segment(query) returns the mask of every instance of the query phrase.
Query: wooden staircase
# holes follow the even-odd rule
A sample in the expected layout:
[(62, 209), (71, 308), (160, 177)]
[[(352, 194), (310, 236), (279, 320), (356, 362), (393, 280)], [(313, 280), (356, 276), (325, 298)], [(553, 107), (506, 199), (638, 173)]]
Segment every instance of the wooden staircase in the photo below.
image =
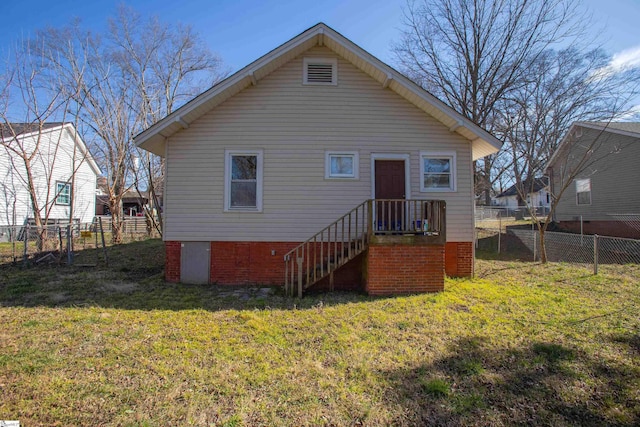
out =
[(445, 202), (436, 200), (378, 199), (370, 199), (363, 202), (289, 252), (284, 256), (285, 266), (285, 291), (287, 295), (302, 297), (304, 291), (328, 277), (330, 290), (333, 290), (333, 278), (336, 271), (366, 250), (374, 236), (400, 236), (411, 235), (436, 242), (445, 241)]
[(371, 229), (370, 212), (372, 201), (368, 199), (344, 215), (289, 252), (284, 256), (285, 266), (285, 291), (288, 295), (301, 297), (305, 290), (329, 276), (330, 288), (333, 288), (333, 274), (338, 269), (366, 250)]

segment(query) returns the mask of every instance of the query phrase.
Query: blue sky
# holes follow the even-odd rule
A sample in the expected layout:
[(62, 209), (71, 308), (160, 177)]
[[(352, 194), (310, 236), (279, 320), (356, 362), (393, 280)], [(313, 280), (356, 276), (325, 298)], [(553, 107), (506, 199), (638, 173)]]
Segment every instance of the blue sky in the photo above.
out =
[[(276, 1), (236, 0), (188, 0), (174, 1), (130, 0), (125, 2), (142, 14), (157, 15), (164, 21), (189, 24), (198, 32), (212, 50), (220, 55), (227, 67), (234, 72), (321, 20), (382, 60), (393, 66), (392, 42), (399, 40), (406, 0), (327, 0), (305, 1), (283, 0)], [(80, 18), (84, 26), (99, 31), (104, 30), (107, 16), (112, 15), (120, 1), (101, 0), (13, 1), (3, 5), (0, 51), (4, 58), (10, 46), (22, 37), (32, 36), (36, 30), (48, 26), (62, 26), (74, 17)], [(637, 25), (640, 18), (640, 0), (586, 0), (582, 3), (593, 15), (592, 33), (601, 35), (604, 48), (620, 62), (640, 64), (640, 32)]]
[[(217, 52), (232, 70), (238, 70), (280, 44), (321, 20), (384, 61), (392, 64), (391, 43), (399, 39), (402, 22), (402, 11), (406, 4), (406, 0), (336, 0), (296, 1), (292, 0), (266, 1), (244, 0), (191, 0), (173, 1), (132, 0), (125, 2), (143, 14), (157, 14), (163, 21), (178, 22), (192, 25), (213, 51)], [(120, 2), (107, 0), (87, 0), (29, 1), (10, 1), (3, 6), (2, 29), (0, 33), (0, 48), (4, 54), (12, 44), (21, 37), (29, 37), (38, 29), (48, 25), (61, 26), (74, 17), (80, 18), (85, 26), (98, 30), (104, 29), (107, 16), (112, 15)], [(612, 54), (633, 50), (640, 50), (640, 32), (637, 25), (640, 18), (640, 0), (585, 0), (583, 5), (593, 13), (595, 25), (593, 31), (602, 34), (607, 51)]]

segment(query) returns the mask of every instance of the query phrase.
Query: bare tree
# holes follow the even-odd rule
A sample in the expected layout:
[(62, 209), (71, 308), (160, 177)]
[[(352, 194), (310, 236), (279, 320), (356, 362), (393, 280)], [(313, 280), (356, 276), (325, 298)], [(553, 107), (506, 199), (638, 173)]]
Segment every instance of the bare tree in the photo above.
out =
[[(76, 173), (86, 158), (88, 152), (79, 152), (74, 141), (72, 148), (65, 146), (63, 127), (71, 99), (62, 93), (50, 91), (48, 84), (51, 77), (27, 43), (21, 43), (14, 50), (3, 77), (2, 95), (3, 103), (0, 112), (0, 144), (3, 150), (0, 154), (7, 171), (3, 180), (5, 216), (10, 224), (17, 225), (19, 211), (28, 217), (32, 216), (39, 235), (38, 244), (41, 251), (46, 232), (44, 228), (52, 214), (60, 221), (60, 208), (53, 214), (54, 206), (61, 196), (65, 198), (65, 217), (72, 221), (75, 202), (73, 195)], [(63, 185), (56, 185), (59, 180)]]
[[(473, 122), (493, 132), (497, 123), (498, 106), (512, 90), (521, 86), (526, 79), (531, 64), (552, 45), (576, 35), (576, 0), (422, 0), (409, 3), (405, 16), (405, 28), (401, 42), (394, 49), (401, 68), (407, 75), (442, 99)], [(485, 158), (477, 168), (476, 183), (489, 205), (491, 185), (497, 176), (492, 169), (496, 160), (496, 155)]]
[[(133, 187), (141, 191), (144, 186), (155, 203), (146, 207), (149, 220), (153, 222), (153, 227), (160, 231), (162, 223), (158, 206), (158, 180), (162, 181), (162, 166), (159, 160), (146, 153), (138, 153), (130, 140), (133, 136), (167, 114), (201, 90), (205, 81), (212, 82), (221, 76), (221, 61), (209, 51), (190, 28), (160, 23), (155, 17), (144, 22), (132, 9), (121, 7), (116, 18), (109, 21), (109, 31), (102, 37), (83, 30), (78, 22), (61, 29), (48, 29), (43, 33), (49, 42), (40, 51), (49, 68), (61, 81), (60, 92), (71, 94), (76, 106), (74, 113), (89, 129), (94, 137), (93, 146), (107, 179), (106, 187), (112, 219), (113, 242), (121, 243), (123, 218), (122, 199), (126, 191)], [(134, 167), (139, 162), (133, 159), (142, 159), (143, 168)]]
[[(631, 100), (637, 95), (640, 81), (637, 70), (632, 69), (612, 71), (607, 69), (611, 59), (600, 50), (582, 52), (569, 48), (561, 51), (550, 50), (539, 56), (530, 68), (530, 80), (516, 90), (511, 92), (502, 109), (503, 118), (500, 122), (503, 127), (500, 131), (504, 138), (511, 161), (511, 169), (519, 199), (519, 204), (528, 208), (535, 223), (539, 224), (540, 240), (542, 248), (542, 261), (546, 263), (546, 256), (544, 234), (552, 220), (555, 207), (540, 216), (526, 195), (533, 193), (536, 179), (543, 175), (550, 159), (558, 149), (559, 144), (575, 121), (609, 122), (627, 114)], [(563, 169), (562, 184), (557, 185), (551, 195), (556, 206), (568, 185), (594, 161), (602, 160), (597, 156), (592, 156), (592, 152), (600, 147), (599, 138), (595, 138), (583, 152), (575, 152), (571, 167)], [(607, 154), (598, 151), (600, 156)]]
[(573, 126), (566, 135), (545, 170), (550, 180), (552, 194), (554, 201), (548, 214), (543, 220), (538, 223), (538, 227), (540, 238), (541, 262), (546, 264), (547, 258), (545, 240), (545, 233), (554, 216), (558, 203), (571, 185), (575, 185), (577, 178), (585, 176), (592, 176), (617, 163), (607, 158), (616, 155), (624, 155), (626, 149), (635, 143), (631, 140), (625, 143), (615, 144), (610, 144), (606, 130), (611, 125), (611, 121), (597, 122), (593, 129), (588, 129), (587, 135), (581, 135), (582, 132), (573, 131)]

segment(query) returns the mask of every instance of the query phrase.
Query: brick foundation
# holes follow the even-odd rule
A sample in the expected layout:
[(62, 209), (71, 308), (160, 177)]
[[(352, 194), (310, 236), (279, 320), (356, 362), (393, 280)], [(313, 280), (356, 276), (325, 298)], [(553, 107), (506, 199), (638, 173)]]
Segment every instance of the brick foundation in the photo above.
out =
[[(284, 265), (283, 256), (299, 244), (294, 242), (221, 242), (211, 242), (210, 282), (223, 285), (263, 284), (268, 285), (282, 285), (284, 281)], [(274, 250), (276, 255), (271, 255)]]
[(447, 242), (445, 248), (445, 271), (448, 277), (472, 277), (474, 264), (473, 253), (473, 242)]
[(408, 293), (435, 292), (444, 290), (444, 283), (445, 245), (418, 245), (397, 243), (399, 244), (370, 245), (368, 251), (365, 263), (365, 289), (369, 295), (384, 295)]
[(181, 252), (181, 242), (175, 241), (165, 241), (165, 280), (168, 282), (178, 283), (180, 280)]
[[(447, 275), (455, 277), (470, 277), (473, 273), (473, 246), (471, 242), (449, 242), (444, 245), (389, 244), (381, 245), (371, 245), (368, 251), (356, 258), (336, 272), (334, 278), (334, 290), (365, 290), (371, 294), (379, 294), (430, 292), (441, 291), (443, 287), (445, 270)], [(210, 275), (210, 282), (222, 285), (240, 285), (251, 284), (282, 285), (284, 281), (284, 265), (283, 256), (299, 244), (292, 242), (211, 242)], [(165, 279), (169, 282), (180, 282), (181, 242), (175, 241), (165, 241), (166, 254)], [(313, 287), (312, 290), (329, 290), (329, 283), (327, 278)]]
[[(584, 221), (582, 225), (583, 227), (583, 233), (591, 235), (596, 234), (604, 236), (618, 237), (636, 239), (640, 239), (640, 230), (637, 226), (637, 224), (627, 223), (623, 221)], [(563, 230), (573, 233), (580, 233), (580, 221), (562, 221), (557, 224)], [(633, 225), (636, 225), (635, 229)]]

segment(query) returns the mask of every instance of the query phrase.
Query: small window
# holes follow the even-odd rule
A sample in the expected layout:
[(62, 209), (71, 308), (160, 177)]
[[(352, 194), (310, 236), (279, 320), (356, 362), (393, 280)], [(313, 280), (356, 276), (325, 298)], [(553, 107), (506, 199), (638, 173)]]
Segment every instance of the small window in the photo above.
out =
[(359, 157), (357, 152), (326, 152), (325, 165), (325, 178), (333, 178), (354, 179), (358, 179), (358, 171)]
[(438, 192), (456, 191), (456, 157), (455, 152), (440, 153), (432, 152), (421, 152), (421, 192), (440, 191)]
[(303, 73), (303, 84), (310, 85), (337, 85), (337, 59), (333, 58), (304, 58), (303, 63), (304, 70)]
[(591, 184), (590, 177), (586, 179), (579, 179), (575, 181), (576, 185), (576, 199), (577, 205), (591, 205)]
[(70, 205), (71, 197), (71, 187), (70, 183), (60, 182), (56, 182), (56, 195), (55, 204), (60, 205)]
[(225, 210), (237, 210), (262, 211), (262, 151), (226, 151), (225, 162)]

